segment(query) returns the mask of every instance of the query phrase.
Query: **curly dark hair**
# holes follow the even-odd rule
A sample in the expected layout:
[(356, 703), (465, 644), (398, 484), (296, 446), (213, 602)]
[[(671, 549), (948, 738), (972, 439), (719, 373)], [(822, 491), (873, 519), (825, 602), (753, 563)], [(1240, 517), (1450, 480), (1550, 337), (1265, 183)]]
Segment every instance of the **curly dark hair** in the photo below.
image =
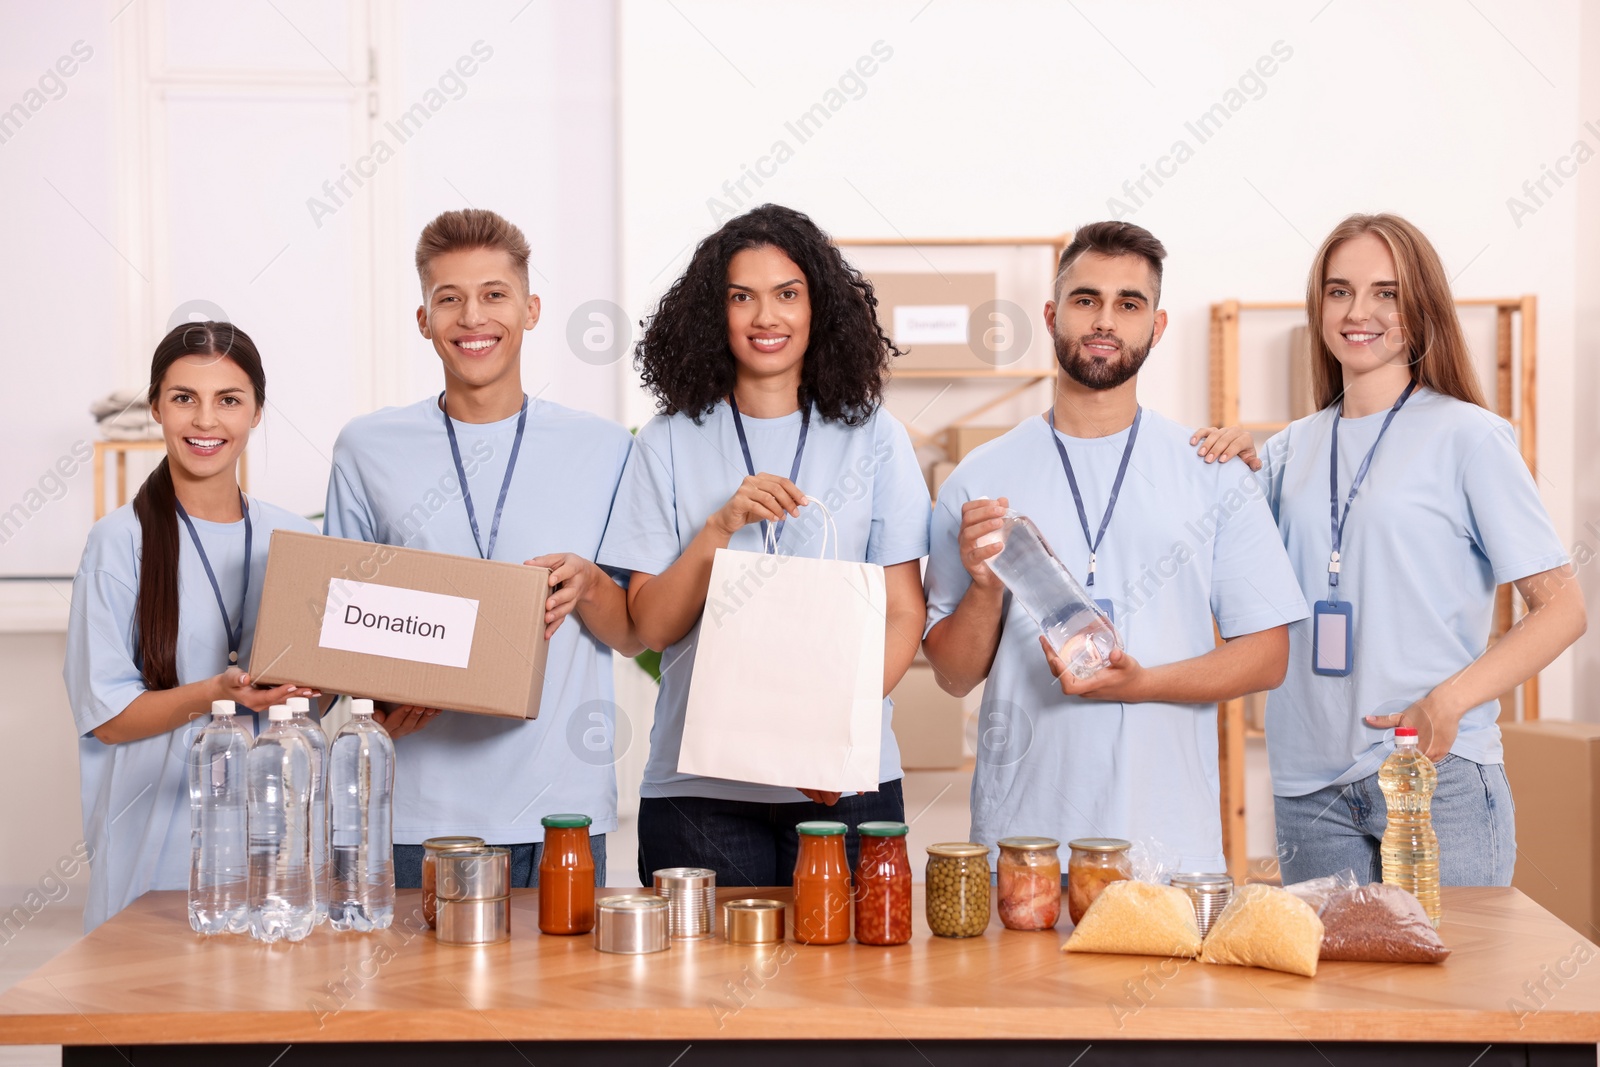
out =
[(863, 424), (880, 403), (890, 359), (900, 354), (875, 317), (877, 302), (870, 281), (846, 261), (833, 241), (805, 213), (768, 203), (728, 221), (698, 245), (687, 269), (665, 293), (635, 347), (635, 364), (663, 414), (686, 413), (697, 423), (734, 389), (737, 362), (728, 347), (726, 298), (730, 260), (742, 250), (769, 246), (779, 249), (800, 267), (809, 290), (811, 324), (799, 391), (801, 405), (814, 404), (819, 416), (851, 426)]

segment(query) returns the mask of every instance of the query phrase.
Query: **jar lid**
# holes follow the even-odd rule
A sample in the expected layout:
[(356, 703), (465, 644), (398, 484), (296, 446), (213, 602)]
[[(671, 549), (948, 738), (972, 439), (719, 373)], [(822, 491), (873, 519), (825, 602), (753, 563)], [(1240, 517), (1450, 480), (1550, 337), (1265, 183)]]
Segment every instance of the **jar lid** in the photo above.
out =
[(860, 835), (874, 837), (897, 837), (907, 835), (909, 829), (908, 825), (902, 822), (886, 821), (869, 821), (858, 824), (857, 830)]
[(796, 824), (797, 834), (813, 836), (825, 836), (842, 835), (846, 833), (847, 828), (844, 823), (833, 821), (806, 821)]
[(1125, 851), (1131, 848), (1131, 842), (1123, 839), (1107, 838), (1082, 838), (1069, 842), (1069, 848), (1079, 851), (1092, 852), (1116, 852)]
[(473, 849), (485, 847), (486, 842), (483, 838), (470, 836), (442, 836), (424, 840), (422, 847), (426, 850), (437, 853), (467, 849)]
[(562, 828), (567, 829), (588, 827), (593, 823), (589, 815), (570, 813), (568, 814), (553, 814), (541, 817), (541, 825), (546, 828)]
[(927, 846), (927, 852), (931, 856), (962, 858), (987, 857), (989, 851), (988, 847), (982, 844), (970, 842), (946, 842)]
[(998, 844), (999, 848), (1021, 851), (1041, 851), (1059, 848), (1059, 841), (1048, 837), (1022, 836), (999, 839)]
[(1205, 893), (1217, 893), (1230, 891), (1233, 887), (1233, 879), (1226, 873), (1209, 873), (1187, 872), (1172, 875), (1168, 882), (1172, 887), (1193, 889)]

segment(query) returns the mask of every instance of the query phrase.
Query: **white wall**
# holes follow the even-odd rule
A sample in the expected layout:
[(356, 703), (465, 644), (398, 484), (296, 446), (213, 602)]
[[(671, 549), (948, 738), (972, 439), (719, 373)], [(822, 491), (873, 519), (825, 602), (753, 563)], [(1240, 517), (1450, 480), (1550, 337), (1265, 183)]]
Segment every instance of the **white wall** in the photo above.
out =
[[(693, 243), (715, 228), (711, 198), (731, 203), (722, 186), (786, 140), (794, 153), (734, 208), (771, 200), (803, 209), (836, 236), (1050, 235), (1111, 214), (1117, 197), (1169, 247), (1163, 300), (1172, 322), (1141, 380), (1143, 400), (1172, 417), (1200, 424), (1207, 414), (1208, 305), (1223, 298), (1292, 299), (1301, 294), (1313, 244), (1349, 211), (1389, 210), (1408, 216), (1431, 235), (1463, 296), (1540, 296), (1539, 488), (1565, 540), (1574, 536), (1574, 405), (1595, 400), (1572, 389), (1578, 196), (1569, 184), (1516, 226), (1505, 203), (1578, 137), (1579, 5), (1573, 2), (1387, 3), (1357, 0), (1212, 4), (1079, 2), (809, 4), (800, 18), (752, 18), (746, 5), (720, 0), (682, 0), (670, 6), (626, 0), (622, 22), (624, 278), (629, 310), (643, 314), (685, 263)], [(812, 107), (879, 41), (893, 52), (813, 137), (800, 144), (784, 123)], [(1277, 45), (1280, 62), (1204, 144), (1188, 128)], [(1122, 186), (1170, 153), (1181, 138), (1193, 154), (1137, 204)], [(1572, 655), (1545, 672), (1545, 715), (1573, 715)], [(649, 401), (635, 396), (629, 418), (647, 415)]]

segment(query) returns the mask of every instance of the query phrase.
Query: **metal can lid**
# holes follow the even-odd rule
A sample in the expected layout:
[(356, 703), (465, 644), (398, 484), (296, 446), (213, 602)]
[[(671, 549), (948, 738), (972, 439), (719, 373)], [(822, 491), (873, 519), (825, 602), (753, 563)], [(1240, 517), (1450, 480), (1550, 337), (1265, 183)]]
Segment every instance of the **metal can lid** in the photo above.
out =
[(1183, 889), (1190, 889), (1204, 893), (1217, 893), (1229, 891), (1233, 888), (1233, 880), (1227, 873), (1184, 872), (1172, 875), (1168, 882), (1171, 886)]
[(483, 838), (470, 836), (442, 836), (428, 839), (424, 841), (422, 846), (424, 850), (436, 853), (486, 847), (486, 843)]
[(616, 911), (630, 911), (635, 912), (644, 911), (665, 910), (669, 904), (667, 898), (655, 895), (639, 894), (627, 894), (597, 897), (596, 906), (597, 910)]
[(893, 837), (904, 836), (908, 834), (909, 828), (906, 823), (891, 821), (869, 821), (858, 824), (857, 831), (861, 836), (880, 837)]
[(1123, 839), (1107, 838), (1081, 838), (1069, 842), (1069, 848), (1077, 851), (1094, 852), (1116, 852), (1125, 851), (1131, 848), (1131, 842)]
[(563, 829), (584, 828), (592, 825), (592, 820), (588, 815), (573, 813), (563, 813), (547, 815), (541, 818), (541, 825), (546, 828), (559, 828)]
[(652, 878), (655, 889), (697, 889), (714, 888), (716, 875), (714, 869), (691, 867), (662, 868), (653, 872)]
[(843, 835), (847, 830), (845, 823), (833, 821), (806, 821), (796, 824), (797, 834), (812, 836), (822, 836)]
[(989, 851), (988, 847), (980, 843), (966, 842), (945, 842), (927, 846), (927, 853), (931, 856), (954, 858), (964, 858), (987, 857)]
[(1059, 848), (1059, 841), (1048, 837), (1028, 836), (1017, 836), (1000, 839), (997, 843), (1000, 848), (1021, 851), (1042, 851)]

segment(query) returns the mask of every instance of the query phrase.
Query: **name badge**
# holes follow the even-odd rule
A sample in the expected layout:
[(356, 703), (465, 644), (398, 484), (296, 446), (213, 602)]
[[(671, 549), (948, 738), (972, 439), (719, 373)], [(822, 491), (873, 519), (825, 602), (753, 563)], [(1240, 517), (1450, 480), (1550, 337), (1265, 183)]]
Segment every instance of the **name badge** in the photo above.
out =
[(1115, 615), (1112, 601), (1109, 598), (1105, 599), (1096, 599), (1095, 603), (1105, 615), (1108, 621), (1115, 622)]
[(1353, 668), (1353, 609), (1349, 602), (1317, 601), (1313, 610), (1313, 672), (1318, 675), (1342, 677), (1350, 675)]

